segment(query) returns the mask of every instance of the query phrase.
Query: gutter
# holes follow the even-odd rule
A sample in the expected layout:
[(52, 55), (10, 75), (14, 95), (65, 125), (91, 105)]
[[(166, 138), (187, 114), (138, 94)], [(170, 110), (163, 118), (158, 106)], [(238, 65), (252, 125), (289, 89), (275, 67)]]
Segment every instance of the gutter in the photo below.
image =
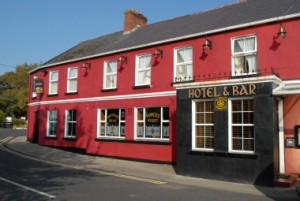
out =
[(30, 74), (41, 69), (55, 66), (78, 61), (85, 60), (93, 58), (98, 57), (114, 54), (132, 50), (136, 49), (145, 48), (151, 46), (160, 45), (166, 43), (192, 38), (202, 36), (218, 33), (248, 27), (279, 21), (291, 19), (300, 17), (300, 13), (295, 13), (297, 14), (293, 14), (280, 17), (276, 17), (258, 21), (236, 25), (218, 29), (210, 30), (211, 31), (201, 32), (197, 33), (183, 36), (173, 38), (155, 42), (149, 43), (144, 44), (126, 48), (111, 51), (97, 54), (79, 58), (67, 60), (64, 61), (41, 66), (29, 72), (29, 74)]

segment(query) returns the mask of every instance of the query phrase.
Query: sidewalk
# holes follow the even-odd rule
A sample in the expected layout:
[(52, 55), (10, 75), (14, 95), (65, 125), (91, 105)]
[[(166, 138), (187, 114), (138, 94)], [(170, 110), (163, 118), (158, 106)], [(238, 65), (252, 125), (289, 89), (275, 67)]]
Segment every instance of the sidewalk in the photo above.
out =
[(120, 175), (125, 175), (166, 182), (168, 183), (186, 185), (232, 192), (250, 194), (269, 197), (271, 199), (281, 201), (292, 200), (298, 200), (295, 190), (295, 187), (287, 188), (258, 187), (252, 185), (228, 182), (189, 177), (177, 175), (172, 165), (130, 161), (126, 160), (116, 159), (75, 153), (49, 147), (37, 145), (26, 141), (26, 137), (24, 136), (14, 138), (8, 142), (7, 147), (10, 149), (39, 159), (53, 162), (63, 164), (77, 168), (83, 169), (89, 171), (95, 171), (113, 173)]

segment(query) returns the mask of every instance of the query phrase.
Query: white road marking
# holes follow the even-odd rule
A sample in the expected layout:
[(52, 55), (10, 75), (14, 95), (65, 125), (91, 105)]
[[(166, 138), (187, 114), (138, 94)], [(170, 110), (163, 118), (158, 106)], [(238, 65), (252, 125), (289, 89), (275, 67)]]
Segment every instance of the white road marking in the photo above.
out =
[(37, 190), (23, 185), (9, 180), (2, 177), (0, 177), (0, 181), (1, 180), (14, 185), (20, 187), (29, 191), (31, 191), (38, 194), (45, 196), (49, 198), (55, 198), (56, 196), (40, 191)]

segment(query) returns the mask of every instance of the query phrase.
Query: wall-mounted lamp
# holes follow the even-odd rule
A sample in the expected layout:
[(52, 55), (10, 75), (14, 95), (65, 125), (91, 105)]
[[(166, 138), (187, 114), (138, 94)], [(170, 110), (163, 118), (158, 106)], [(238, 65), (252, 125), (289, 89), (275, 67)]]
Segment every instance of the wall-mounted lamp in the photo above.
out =
[(163, 50), (162, 50), (158, 48), (156, 48), (154, 53), (151, 55), (154, 55), (156, 57), (160, 56), (162, 59), (163, 55)]
[(120, 56), (118, 60), (119, 63), (124, 64), (124, 63), (127, 64), (127, 57), (125, 56)]
[(282, 38), (285, 38), (287, 33), (285, 28), (281, 22), (279, 30), (277, 34), (279, 36)]
[(45, 74), (43, 75), (45, 75), (49, 72), (45, 69), (42, 69), (41, 72)]
[(207, 48), (212, 49), (212, 41), (207, 39), (207, 37), (205, 37), (205, 40), (203, 45), (202, 45), (204, 49), (209, 49)]
[(81, 68), (86, 69), (87, 71), (88, 67), (90, 70), (91, 66), (91, 63), (83, 62), (85, 63), (83, 63)]

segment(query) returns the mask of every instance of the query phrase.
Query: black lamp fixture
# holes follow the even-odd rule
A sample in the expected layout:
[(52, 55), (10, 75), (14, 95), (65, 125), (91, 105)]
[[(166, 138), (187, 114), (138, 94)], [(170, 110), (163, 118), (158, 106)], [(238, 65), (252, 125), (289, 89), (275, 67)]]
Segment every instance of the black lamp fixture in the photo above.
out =
[(91, 63), (85, 62), (84, 61), (81, 68), (85, 69), (88, 70), (86, 69), (91, 69)]
[(163, 55), (163, 50), (162, 50), (158, 48), (156, 48), (154, 53), (151, 55), (154, 55), (156, 57), (160, 56), (162, 59)]
[(124, 63), (127, 64), (127, 58), (128, 57), (124, 56), (121, 55), (118, 60), (119, 63), (124, 64)]
[(208, 37), (206, 35), (205, 40), (203, 45), (202, 45), (204, 49), (209, 49), (207, 48), (212, 49), (212, 41), (206, 38)]
[(277, 34), (279, 36), (282, 38), (285, 38), (287, 33), (285, 28), (281, 22), (279, 30)]

